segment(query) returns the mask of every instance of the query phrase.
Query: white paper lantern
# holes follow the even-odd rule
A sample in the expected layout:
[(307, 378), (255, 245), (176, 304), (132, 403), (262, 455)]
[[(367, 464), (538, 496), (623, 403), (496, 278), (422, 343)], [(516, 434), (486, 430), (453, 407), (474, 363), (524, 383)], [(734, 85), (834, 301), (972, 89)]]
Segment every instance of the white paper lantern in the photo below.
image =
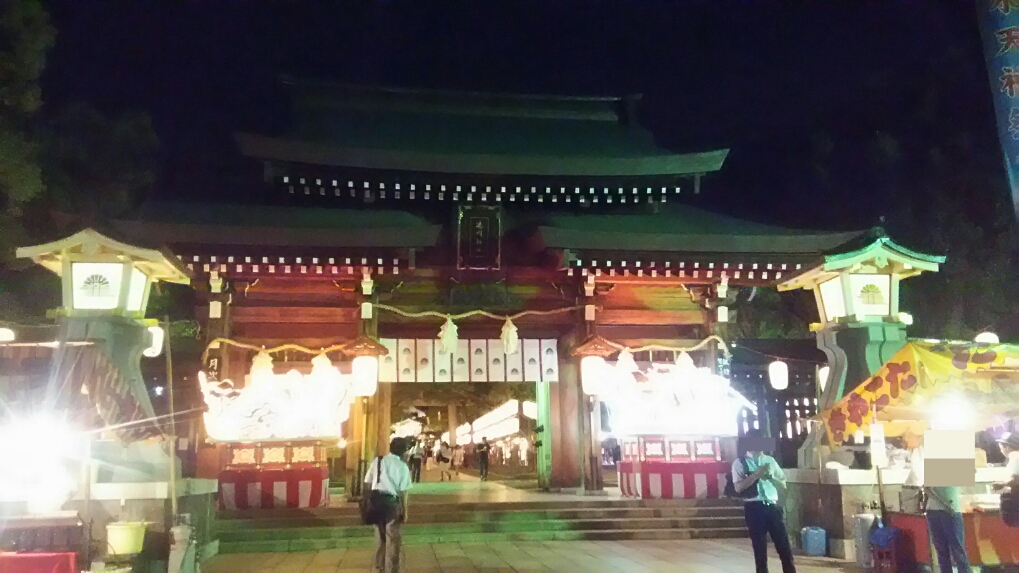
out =
[(356, 356), (352, 362), (353, 388), (353, 392), (355, 396), (366, 397), (375, 395), (378, 387), (378, 361), (377, 357), (368, 355)]
[(16, 333), (12, 329), (8, 328), (0, 328), (0, 342), (12, 342), (16, 340)]
[(768, 369), (770, 384), (776, 390), (783, 390), (787, 388), (789, 379), (788, 366), (785, 362), (778, 360), (769, 364)]
[(994, 333), (990, 332), (982, 332), (977, 335), (974, 340), (976, 343), (985, 344), (999, 344), (999, 337)]
[(605, 359), (599, 356), (584, 356), (581, 361), (581, 379), (583, 392), (588, 395), (597, 395), (601, 389), (602, 377), (606, 375), (607, 365)]

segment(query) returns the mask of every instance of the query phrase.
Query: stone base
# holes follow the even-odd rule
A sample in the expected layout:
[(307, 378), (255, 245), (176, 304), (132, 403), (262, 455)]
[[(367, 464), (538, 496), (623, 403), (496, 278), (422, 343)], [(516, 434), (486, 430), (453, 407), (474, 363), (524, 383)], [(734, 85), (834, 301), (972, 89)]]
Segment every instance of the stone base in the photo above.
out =
[(855, 562), (856, 560), (856, 548), (854, 539), (829, 539), (829, 556), (835, 558)]

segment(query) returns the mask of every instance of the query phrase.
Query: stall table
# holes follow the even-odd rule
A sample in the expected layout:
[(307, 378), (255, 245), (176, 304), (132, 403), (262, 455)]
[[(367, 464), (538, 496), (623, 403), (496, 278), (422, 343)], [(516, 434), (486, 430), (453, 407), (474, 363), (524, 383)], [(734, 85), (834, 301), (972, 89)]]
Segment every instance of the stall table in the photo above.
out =
[(0, 553), (0, 573), (78, 573), (77, 562), (77, 556), (74, 552), (48, 553), (6, 553)]
[[(963, 513), (966, 539), (966, 549), (971, 565), (1019, 565), (1019, 529), (1008, 527), (1002, 520), (998, 511), (982, 510), (976, 510)], [(901, 529), (907, 540), (904, 548), (916, 563), (930, 565), (932, 561), (926, 519), (921, 514), (892, 512), (888, 514), (888, 526)]]

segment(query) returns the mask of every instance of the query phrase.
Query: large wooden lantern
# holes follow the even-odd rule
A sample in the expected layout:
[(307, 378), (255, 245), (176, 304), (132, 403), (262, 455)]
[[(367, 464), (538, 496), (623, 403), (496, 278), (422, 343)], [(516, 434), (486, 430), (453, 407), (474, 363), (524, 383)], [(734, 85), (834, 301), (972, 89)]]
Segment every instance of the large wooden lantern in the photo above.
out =
[(898, 245), (885, 236), (880, 236), (858, 249), (844, 252), (825, 254), (822, 261), (780, 284), (778, 290), (808, 289), (814, 292), (821, 322), (814, 331), (837, 324), (886, 322), (911, 324), (911, 317), (899, 309), (899, 285), (901, 281), (926, 271), (937, 272), (946, 258), (922, 254)]
[(91, 229), (87, 229), (61, 240), (41, 245), (19, 248), (16, 253), (19, 258), (29, 258), (60, 276), (62, 280), (63, 304), (60, 313), (69, 317), (102, 317), (115, 316), (137, 319), (144, 317), (152, 284), (157, 281), (186, 284), (190, 281), (188, 273), (174, 256), (158, 250), (140, 248), (113, 240)]
[(162, 352), (165, 334), (157, 321), (144, 319), (151, 285), (157, 281), (185, 284), (190, 282), (190, 275), (174, 255), (159, 250), (142, 248), (116, 241), (92, 229), (86, 229), (69, 237), (46, 244), (18, 248), (18, 258), (27, 258), (59, 275), (62, 283), (62, 306), (52, 312), (60, 323), (63, 339), (70, 342), (101, 342), (100, 348), (119, 372), (116, 392), (122, 396), (130, 392), (146, 417), (155, 416), (140, 370), (141, 356), (154, 357)]
[[(912, 316), (900, 310), (899, 289), (901, 281), (925, 272), (937, 272), (946, 257), (923, 254), (898, 245), (882, 233), (867, 234), (863, 239), (836, 252), (825, 253), (814, 265), (804, 265), (802, 270), (778, 285), (780, 291), (800, 289), (811, 290), (815, 296), (820, 322), (810, 326), (817, 336), (817, 347), (825, 352), (829, 363), (825, 379), (818, 380), (821, 398), (817, 409), (823, 410), (833, 405), (856, 385), (866, 380), (906, 344), (906, 327), (912, 323)], [(814, 446), (818, 441), (815, 428), (800, 450), (800, 466), (815, 467)]]

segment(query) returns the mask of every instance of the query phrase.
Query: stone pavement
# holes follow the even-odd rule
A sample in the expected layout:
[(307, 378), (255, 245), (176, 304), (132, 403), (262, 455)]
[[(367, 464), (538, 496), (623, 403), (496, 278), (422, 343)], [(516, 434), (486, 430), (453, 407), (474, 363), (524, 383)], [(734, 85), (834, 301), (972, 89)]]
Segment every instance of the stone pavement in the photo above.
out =
[[(752, 550), (747, 539), (722, 540), (644, 541), (574, 541), (458, 543), (406, 546), (403, 571), (408, 573), (499, 572), (639, 573), (644, 572), (693, 573), (746, 573), (754, 570)], [(302, 553), (239, 554), (218, 556), (203, 564), (202, 573), (369, 573), (373, 551), (365, 547)], [(797, 556), (798, 573), (860, 573), (860, 569), (841, 561)], [(781, 567), (772, 549), (771, 571), (781, 571)]]

